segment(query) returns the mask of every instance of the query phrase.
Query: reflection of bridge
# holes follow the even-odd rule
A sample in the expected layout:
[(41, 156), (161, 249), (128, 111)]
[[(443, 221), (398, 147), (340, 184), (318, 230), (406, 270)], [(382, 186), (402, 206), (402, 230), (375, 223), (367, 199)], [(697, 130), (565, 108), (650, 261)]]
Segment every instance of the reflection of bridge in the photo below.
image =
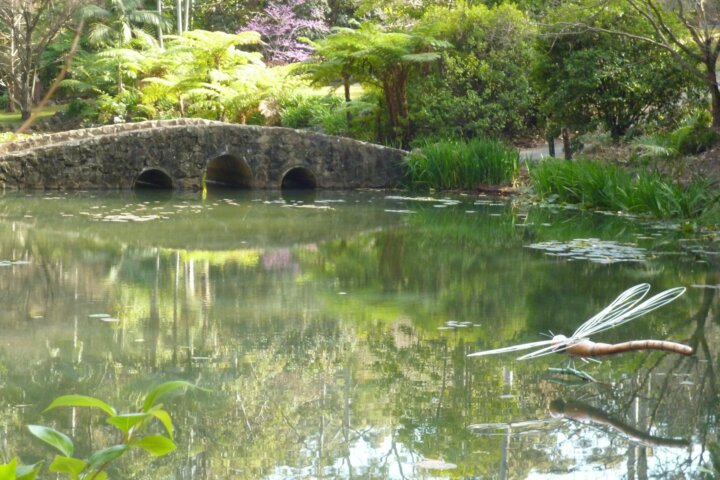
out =
[(165, 188), (200, 189), (204, 178), (208, 184), (239, 188), (342, 188), (389, 187), (401, 180), (404, 151), (343, 138), (283, 128), (238, 125), (194, 119), (164, 120), (92, 128), (39, 136), (10, 144), (0, 145), (0, 184), (5, 188), (76, 189), (125, 189), (146, 186)]

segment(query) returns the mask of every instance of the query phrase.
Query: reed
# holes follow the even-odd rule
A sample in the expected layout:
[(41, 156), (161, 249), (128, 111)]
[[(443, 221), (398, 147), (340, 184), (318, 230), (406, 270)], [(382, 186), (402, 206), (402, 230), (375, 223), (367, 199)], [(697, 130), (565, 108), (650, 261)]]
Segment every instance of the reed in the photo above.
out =
[(518, 162), (519, 156), (517, 151), (496, 140), (478, 138), (468, 141), (449, 140), (425, 144), (408, 156), (406, 161), (407, 175), (411, 188), (429, 188), (442, 190), (463, 189), (473, 189), (482, 184), (500, 185), (511, 183), (518, 173)]
[(615, 165), (583, 160), (572, 162), (557, 160), (545, 161), (530, 169), (530, 176), (536, 191), (543, 199), (553, 195), (560, 202), (578, 204), (584, 207), (651, 215), (660, 218), (694, 218), (702, 215), (714, 202), (711, 185), (707, 181), (699, 180), (683, 186), (656, 172), (640, 172), (632, 174)]

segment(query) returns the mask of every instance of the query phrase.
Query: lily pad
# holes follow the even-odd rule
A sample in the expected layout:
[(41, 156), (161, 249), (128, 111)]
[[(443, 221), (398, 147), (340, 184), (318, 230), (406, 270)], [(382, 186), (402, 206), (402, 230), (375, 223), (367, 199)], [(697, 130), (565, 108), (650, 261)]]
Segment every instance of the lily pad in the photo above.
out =
[(577, 239), (566, 242), (553, 240), (545, 242), (534, 243), (526, 246), (529, 248), (545, 251), (547, 255), (569, 257), (574, 260), (586, 260), (594, 263), (609, 264), (620, 262), (640, 262), (645, 260), (646, 256), (646, 250), (633, 244), (625, 244), (612, 241), (606, 241), (595, 238), (589, 238), (587, 239)]

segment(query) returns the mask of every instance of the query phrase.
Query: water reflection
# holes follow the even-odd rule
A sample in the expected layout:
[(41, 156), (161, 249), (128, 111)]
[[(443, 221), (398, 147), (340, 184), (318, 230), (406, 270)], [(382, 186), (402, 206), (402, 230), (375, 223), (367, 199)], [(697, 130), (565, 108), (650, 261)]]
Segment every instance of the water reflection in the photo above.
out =
[[(684, 340), (699, 352), (691, 359), (645, 352), (613, 358), (587, 369), (599, 382), (552, 383), (546, 369), (562, 364), (558, 357), (520, 364), (509, 358), (468, 359), (467, 353), (535, 338), (540, 331), (571, 331), (624, 288), (646, 280), (656, 288), (720, 284), (718, 268), (691, 255), (664, 255), (679, 234), (670, 230), (662, 237), (641, 222), (569, 212), (536, 211), (496, 201), (389, 198), (381, 194), (316, 194), (312, 208), (293, 208), (278, 194), (252, 192), (237, 196), (151, 198), (127, 196), (7, 196), (0, 201), (0, 261), (0, 296), (3, 306), (0, 364), (0, 421), (4, 427), (3, 448), (28, 463), (48, 456), (23, 430), (26, 423), (51, 423), (80, 439), (78, 449), (86, 452), (105, 441), (102, 426), (89, 436), (91, 417), (74, 417), (62, 412), (40, 413), (53, 397), (71, 392), (98, 396), (126, 410), (139, 401), (145, 389), (164, 380), (181, 378), (213, 389), (211, 394), (190, 393), (171, 401), (180, 449), (168, 459), (120, 464), (118, 478), (497, 478), (560, 477), (569, 472), (589, 472), (598, 465), (633, 479), (673, 470), (691, 476), (713, 467), (709, 452), (717, 448), (718, 289), (691, 287), (683, 298), (644, 318), (603, 335), (603, 342), (652, 337)], [(525, 247), (531, 243), (591, 238), (635, 244), (647, 254), (644, 262), (608, 264), (552, 257)], [(556, 398), (595, 417), (620, 422), (655, 439), (689, 439), (692, 446), (646, 445), (610, 424), (552, 419), (548, 409)], [(501, 436), (480, 435), (468, 427), (479, 422), (511, 425)], [(128, 215), (151, 220), (101, 221), (113, 215)], [(542, 423), (515, 434), (528, 419), (542, 419)]]

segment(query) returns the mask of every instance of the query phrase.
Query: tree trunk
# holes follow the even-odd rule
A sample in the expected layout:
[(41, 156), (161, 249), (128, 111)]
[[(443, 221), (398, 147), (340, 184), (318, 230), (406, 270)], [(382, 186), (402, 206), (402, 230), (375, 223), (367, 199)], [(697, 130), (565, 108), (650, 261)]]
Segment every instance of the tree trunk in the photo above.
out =
[(554, 158), (556, 154), (555, 151), (555, 141), (554, 137), (550, 136), (547, 139), (548, 148), (549, 156)]
[(10, 82), (7, 87), (8, 101), (5, 110), (8, 113), (16, 113), (16, 102), (15, 89), (14, 82)]
[(400, 126), (402, 130), (401, 133), (401, 144), (403, 149), (408, 150), (410, 145), (411, 134), (409, 114), (409, 107), (407, 97), (407, 84), (408, 72), (402, 68), (398, 75), (396, 91), (398, 98)]
[(13, 113), (16, 111), (16, 96), (15, 94), (17, 78), (16, 68), (15, 68), (17, 52), (15, 42), (16, 28), (16, 24), (13, 18), (11, 26), (9, 38), (10, 38), (9, 65), (9, 70), (7, 88), (8, 102), (6, 108), (6, 112)]
[(33, 103), (33, 93), (31, 72), (23, 71), (21, 74), (21, 81), (18, 101), (21, 113), (22, 120), (27, 120), (31, 114)]
[(27, 20), (25, 23), (24, 44), (24, 57), (23, 62), (25, 65), (21, 68), (20, 77), (20, 81), (19, 102), (22, 120), (27, 120), (31, 114), (33, 103), (33, 85), (32, 50), (32, 41), (33, 27)]
[(118, 94), (123, 92), (124, 90), (123, 78), (122, 71), (122, 63), (119, 62), (118, 65), (117, 72), (118, 90)]
[(565, 160), (572, 160), (572, 152), (570, 143), (569, 128), (563, 127), (561, 132), (563, 144), (564, 152), (564, 156)]
[(384, 96), (385, 98), (391, 135), (393, 139), (398, 139), (398, 129), (399, 125), (398, 118), (398, 109), (397, 100), (394, 89), (394, 85), (390, 79), (384, 79), (383, 84)]
[(350, 75), (345, 74), (342, 78), (343, 80), (344, 93), (345, 97), (346, 109), (346, 121), (348, 130), (350, 130), (351, 126), (352, 119), (352, 115), (349, 109), (349, 105), (351, 101), (350, 90)]
[(184, 31), (188, 31), (189, 29), (189, 22), (191, 6), (191, 0), (185, 0), (184, 15)]
[(176, 17), (177, 33), (178, 35), (182, 35), (183, 29), (183, 25), (182, 4), (182, 0), (176, 0)]
[(157, 0), (157, 10), (158, 18), (160, 22), (157, 28), (158, 43), (160, 49), (164, 49), (164, 43), (162, 27), (162, 0)]
[(388, 109), (388, 114), (391, 128), (394, 140), (399, 140), (401, 144), (401, 148), (405, 149), (409, 148), (410, 135), (409, 122), (409, 115), (406, 91), (406, 86), (407, 72), (401, 68), (388, 74), (383, 82), (383, 87)]
[(717, 76), (714, 70), (707, 75), (710, 77), (711, 108), (712, 118), (712, 128), (716, 130), (720, 130), (720, 90), (717, 83)]

